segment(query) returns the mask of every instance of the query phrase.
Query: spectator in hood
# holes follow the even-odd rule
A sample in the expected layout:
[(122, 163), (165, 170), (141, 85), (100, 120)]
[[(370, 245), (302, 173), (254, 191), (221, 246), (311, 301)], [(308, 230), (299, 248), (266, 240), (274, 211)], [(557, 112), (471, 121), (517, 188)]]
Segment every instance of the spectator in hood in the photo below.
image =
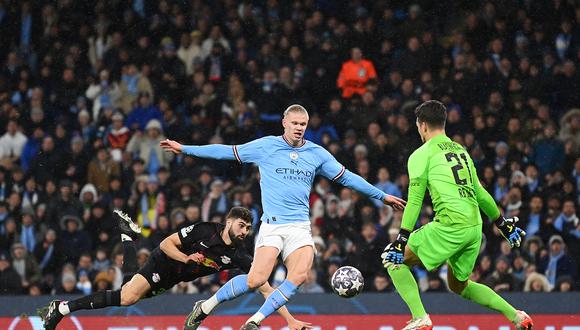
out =
[(65, 214), (66, 215), (75, 216), (80, 218), (83, 213), (83, 207), (79, 200), (73, 195), (72, 188), (72, 182), (68, 180), (62, 180), (59, 184), (59, 194), (54, 199), (50, 200), (49, 204), (47, 208), (45, 218), (49, 227), (55, 229), (59, 229), (59, 223)]
[(573, 258), (566, 253), (566, 246), (563, 239), (560, 235), (553, 235), (549, 241), (549, 254), (540, 259), (538, 266), (538, 272), (546, 275), (552, 288), (555, 286), (558, 279), (563, 276), (570, 276), (575, 278), (577, 272), (576, 263)]
[(16, 270), (12, 267), (11, 262), (11, 258), (8, 252), (4, 252), (0, 251), (0, 295), (14, 295), (23, 293), (22, 281), (20, 276)]
[(168, 152), (164, 152), (160, 146), (160, 142), (165, 139), (163, 132), (162, 126), (160, 121), (156, 119), (152, 119), (146, 125), (144, 134), (138, 132), (131, 138), (127, 147), (127, 151), (136, 154), (141, 159), (145, 160), (145, 167), (150, 174), (156, 174), (160, 167), (164, 167), (168, 168), (170, 162), (173, 158), (173, 154)]
[(23, 244), (19, 243), (15, 243), (12, 247), (12, 265), (14, 269), (19, 274), (22, 281), (21, 283), (23, 288), (26, 289), (31, 285), (29, 284), (39, 281), (41, 277), (41, 271), (38, 264), (33, 255), (28, 254), (26, 248)]
[(69, 262), (75, 264), (77, 263), (80, 256), (84, 253), (90, 252), (91, 244), (91, 240), (87, 232), (83, 230), (83, 224), (79, 217), (74, 215), (63, 215), (60, 221), (61, 232), (59, 240), (59, 251), (61, 251), (65, 262)]

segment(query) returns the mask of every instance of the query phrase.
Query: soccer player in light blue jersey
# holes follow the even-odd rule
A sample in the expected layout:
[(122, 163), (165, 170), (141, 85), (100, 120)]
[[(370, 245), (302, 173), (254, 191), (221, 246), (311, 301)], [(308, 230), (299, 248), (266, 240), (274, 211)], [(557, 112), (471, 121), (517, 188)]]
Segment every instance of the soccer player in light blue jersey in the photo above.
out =
[(397, 209), (403, 209), (406, 202), (398, 197), (386, 194), (370, 184), (359, 176), (350, 172), (322, 147), (304, 139), (304, 135), (309, 119), (308, 112), (300, 105), (291, 105), (285, 110), (283, 120), (284, 134), (280, 136), (269, 136), (257, 139), (242, 145), (223, 145), (187, 146), (171, 140), (162, 140), (161, 145), (165, 150), (197, 157), (230, 160), (236, 160), (241, 163), (253, 163), (259, 166), (263, 213), (261, 218), (262, 224), (257, 237), (254, 258), (249, 274), (237, 276), (224, 285), (214, 296), (203, 302), (196, 303), (186, 322), (186, 329), (196, 329), (204, 318), (221, 302), (233, 299), (259, 287), (267, 281), (280, 253), (288, 272), (286, 280), (269, 296), (257, 313), (250, 317), (241, 329), (246, 330), (258, 329), (261, 322), (280, 307), (285, 305), (305, 280), (313, 262), (314, 254), (314, 244), (312, 239), (309, 212), (309, 195), (316, 175), (321, 175), (372, 198), (377, 199)]

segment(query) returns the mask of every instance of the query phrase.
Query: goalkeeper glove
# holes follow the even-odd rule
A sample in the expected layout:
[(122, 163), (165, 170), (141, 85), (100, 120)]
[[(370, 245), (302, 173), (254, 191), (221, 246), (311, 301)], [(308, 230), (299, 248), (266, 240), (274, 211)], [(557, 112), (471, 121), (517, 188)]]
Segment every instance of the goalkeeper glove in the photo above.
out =
[(390, 266), (394, 266), (394, 268), (398, 268), (404, 261), (404, 252), (411, 232), (401, 228), (396, 240), (385, 247), (385, 248), (381, 256), (384, 267), (388, 269)]
[(501, 216), (493, 222), (499, 230), (501, 234), (510, 244), (511, 248), (515, 247), (519, 247), (523, 238), (526, 234), (525, 231), (515, 225), (519, 221), (518, 217), (509, 218), (505, 218)]

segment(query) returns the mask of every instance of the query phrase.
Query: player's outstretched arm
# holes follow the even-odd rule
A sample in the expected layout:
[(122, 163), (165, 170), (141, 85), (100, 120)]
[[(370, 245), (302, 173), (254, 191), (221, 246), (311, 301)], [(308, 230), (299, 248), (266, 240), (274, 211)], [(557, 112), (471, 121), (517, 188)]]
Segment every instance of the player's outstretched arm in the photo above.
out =
[(520, 246), (522, 240), (526, 235), (525, 231), (515, 225), (519, 221), (519, 217), (506, 218), (502, 215), (493, 198), (484, 188), (479, 181), (475, 167), (471, 165), (472, 169), (472, 173), (475, 173), (474, 189), (477, 201), (480, 208), (499, 230), (501, 234), (509, 243), (512, 248)]
[[(288, 324), (289, 330), (295, 330), (312, 329), (311, 323), (304, 322), (298, 320), (293, 317), (285, 306), (283, 306), (278, 309), (278, 313), (285, 319)], [(274, 287), (273, 289), (267, 281), (260, 287), (258, 289), (265, 299), (274, 291)]]
[(203, 158), (208, 158), (224, 160), (235, 160), (236, 158), (234, 152), (235, 146), (218, 144), (214, 144), (202, 146), (183, 145), (176, 141), (167, 139), (160, 142), (160, 145), (164, 150), (178, 154), (184, 153), (182, 154)]
[(339, 179), (335, 181), (345, 186), (355, 190), (369, 197), (381, 200), (384, 204), (389, 205), (398, 210), (401, 210), (405, 208), (406, 202), (402, 199), (395, 196), (386, 194), (380, 190), (369, 183), (361, 177), (345, 169), (344, 172)]
[(202, 263), (205, 258), (201, 253), (195, 253), (188, 256), (179, 250), (181, 246), (181, 242), (177, 232), (168, 237), (163, 240), (160, 244), (160, 249), (170, 258), (183, 263)]
[(390, 205), (396, 209), (402, 210), (405, 206), (406, 202), (398, 197), (386, 194), (366, 181), (365, 179), (349, 171), (332, 156), (328, 151), (321, 147), (315, 151), (322, 160), (318, 173), (326, 177), (347, 187), (357, 191), (365, 195), (370, 198), (381, 200), (385, 204)]

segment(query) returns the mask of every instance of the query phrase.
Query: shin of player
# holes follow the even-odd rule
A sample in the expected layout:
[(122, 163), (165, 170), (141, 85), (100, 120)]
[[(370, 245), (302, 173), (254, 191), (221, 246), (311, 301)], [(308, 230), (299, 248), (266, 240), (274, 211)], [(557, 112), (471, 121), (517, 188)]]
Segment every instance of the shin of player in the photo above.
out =
[[(314, 254), (313, 246), (307, 245), (299, 248), (288, 255), (285, 259), (285, 264), (288, 270), (288, 275), (284, 282), (269, 295), (265, 302), (255, 314), (249, 318), (247, 322), (252, 322), (259, 324), (267, 317), (281, 307), (287, 304), (288, 302), (297, 291), (298, 287), (303, 284), (312, 265)], [(248, 285), (258, 287), (265, 283), (270, 275), (279, 253), (278, 249), (270, 246), (263, 246), (256, 249), (255, 261), (261, 261), (253, 265), (248, 276)]]
[[(268, 278), (279, 254), (278, 248), (268, 247), (260, 247), (256, 252), (256, 258), (248, 275), (239, 275), (231, 279), (218, 290), (215, 294), (205, 301), (201, 302), (201, 313), (197, 313), (195, 322), (202, 320), (213, 311), (213, 309), (223, 302), (231, 300), (243, 295), (250, 291), (259, 290), (266, 299), (266, 301), (260, 310), (250, 320), (258, 324), (269, 315), (276, 311), (288, 322), (289, 329), (310, 329), (310, 323), (300, 321), (295, 319), (284, 306), (304, 281), (306, 272), (300, 269), (310, 269), (314, 255), (313, 251), (311, 246), (305, 246), (295, 251), (295, 256), (289, 256), (286, 261), (289, 271), (287, 279), (276, 289), (272, 288), (268, 283)], [(301, 260), (303, 265), (295, 265), (295, 261)], [(295, 270), (290, 273), (290, 269)]]

